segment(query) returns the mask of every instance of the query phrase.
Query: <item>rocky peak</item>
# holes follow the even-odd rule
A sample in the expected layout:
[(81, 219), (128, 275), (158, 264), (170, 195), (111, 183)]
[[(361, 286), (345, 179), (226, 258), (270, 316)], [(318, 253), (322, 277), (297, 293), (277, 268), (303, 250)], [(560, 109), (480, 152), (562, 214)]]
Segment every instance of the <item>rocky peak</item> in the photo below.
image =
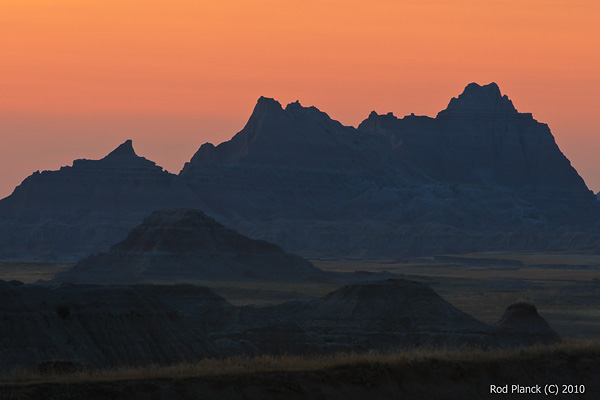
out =
[(126, 239), (112, 246), (109, 252), (92, 255), (82, 260), (69, 270), (59, 274), (54, 278), (53, 282), (119, 283), (136, 281), (151, 280), (173, 281), (190, 279), (259, 280), (281, 280), (286, 281), (303, 280), (311, 276), (317, 276), (323, 273), (307, 261), (297, 256), (286, 253), (277, 245), (264, 241), (251, 239), (225, 227), (199, 210), (193, 209), (176, 209), (154, 212), (130, 232)]
[(304, 107), (299, 100), (289, 103), (284, 109), (277, 100), (261, 96), (258, 100), (250, 119), (264, 117), (267, 113), (270, 117), (283, 111), (287, 115), (299, 115), (314, 114), (326, 116), (329, 118), (326, 113), (322, 112), (316, 106)]
[(149, 160), (136, 154), (131, 139), (128, 139), (103, 158), (98, 160), (80, 159), (74, 161), (73, 167), (78, 168), (98, 168), (102, 169), (106, 168), (111, 169), (119, 169), (123, 168), (130, 169), (132, 168), (137, 170), (141, 168), (162, 171), (162, 167), (157, 166), (155, 162)]
[(253, 131), (264, 125), (264, 123), (272, 120), (277, 121), (281, 120), (281, 119), (284, 114), (284, 110), (279, 102), (271, 98), (261, 96), (258, 100), (248, 121), (244, 129), (236, 134), (232, 139), (234, 142), (247, 143), (254, 140), (254, 134), (244, 134), (245, 131)]
[(553, 330), (545, 319), (539, 315), (537, 308), (532, 304), (524, 302), (518, 302), (508, 306), (505, 312), (497, 324), (498, 327), (509, 330), (526, 332), (537, 335), (539, 341), (550, 343), (560, 341), (559, 335)]
[[(215, 146), (208, 144), (203, 145), (181, 171), (182, 176), (188, 175), (198, 165), (224, 165), (233, 166), (243, 163), (257, 165), (283, 166), (298, 165), (305, 167), (310, 164), (326, 164), (330, 167), (332, 154), (340, 153), (340, 145), (348, 145), (350, 134), (356, 133), (354, 128), (345, 127), (314, 106), (303, 107), (298, 100), (289, 104), (284, 109), (278, 101), (264, 97), (260, 97), (246, 125), (231, 140)], [(351, 158), (343, 153), (342, 158), (346, 159)], [(316, 156), (320, 152), (323, 156)]]
[(262, 241), (255, 241), (241, 235), (236, 232), (225, 227), (199, 210), (187, 209), (173, 209), (175, 210), (156, 211), (144, 220), (142, 224), (130, 232), (125, 240), (113, 246), (110, 250), (120, 252), (157, 252), (181, 253), (202, 251), (206, 249), (236, 252), (240, 251), (263, 252), (283, 252), (278, 246)]
[(133, 148), (132, 141), (131, 139), (128, 139), (102, 159), (105, 160), (113, 160), (119, 158), (133, 158), (131, 157), (137, 158), (139, 157), (135, 152)]
[(285, 110), (288, 111), (302, 110), (306, 108), (305, 107), (304, 108), (298, 100), (295, 101), (290, 103), (286, 106)]
[(311, 113), (324, 114), (326, 113), (320, 111), (318, 108), (314, 106), (306, 107), (301, 104), (299, 100), (290, 103), (285, 107), (285, 111), (288, 113)]
[(258, 100), (252, 113), (251, 117), (257, 117), (270, 112), (278, 112), (283, 111), (281, 104), (276, 100), (272, 98), (261, 96)]
[(341, 124), (337, 121), (332, 120), (327, 113), (322, 111), (314, 106), (304, 107), (297, 99), (296, 101), (288, 104), (285, 109), (286, 114), (290, 117), (297, 121), (300, 120), (306, 121), (310, 124), (333, 124), (337, 126), (341, 126)]
[(335, 291), (320, 299), (307, 303), (308, 312), (304, 311), (297, 312), (298, 323), (302, 326), (310, 325), (325, 327), (335, 330), (345, 325), (362, 326), (367, 329), (381, 332), (434, 331), (444, 331), (448, 332), (458, 329), (473, 329), (481, 332), (490, 329), (485, 324), (462, 312), (443, 299), (427, 285), (418, 282), (401, 279), (389, 279), (384, 281), (366, 282), (346, 286)]
[(456, 98), (451, 99), (447, 108), (439, 113), (438, 117), (456, 113), (463, 114), (478, 114), (482, 113), (489, 114), (508, 114), (517, 112), (511, 100), (506, 95), (502, 95), (500, 90), (497, 84), (493, 82), (489, 84), (481, 86), (476, 83), (471, 83), (465, 87), (463, 93)]
[[(371, 119), (372, 120), (380, 119), (389, 120), (398, 120), (398, 119), (394, 114), (393, 112), (389, 112), (386, 114), (379, 114), (375, 111), (373, 109), (369, 115), (367, 119), (367, 120)], [(412, 117), (415, 114), (411, 114)]]

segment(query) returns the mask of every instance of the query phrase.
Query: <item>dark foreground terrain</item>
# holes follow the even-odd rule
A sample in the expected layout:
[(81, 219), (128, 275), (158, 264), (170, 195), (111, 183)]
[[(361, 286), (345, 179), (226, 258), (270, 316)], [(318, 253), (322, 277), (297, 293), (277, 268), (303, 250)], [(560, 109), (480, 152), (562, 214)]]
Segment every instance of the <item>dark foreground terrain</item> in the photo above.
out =
[[(554, 384), (563, 389), (585, 393), (560, 394), (555, 398), (592, 399), (599, 398), (600, 348), (598, 341), (598, 256), (582, 254), (489, 254), (386, 260), (317, 260), (314, 264), (326, 271), (358, 275), (367, 284), (340, 291), (341, 282), (268, 283), (197, 281), (171, 287), (188, 290), (183, 298), (162, 286), (104, 287), (100, 292), (112, 291), (113, 296), (96, 296), (99, 287), (68, 285), (53, 289), (5, 282), (3, 301), (6, 317), (19, 315), (18, 320), (4, 319), (0, 340), (5, 342), (0, 361), (13, 357), (12, 370), (8, 368), (0, 379), (0, 399), (114, 399), (238, 399), (281, 398), (332, 399), (393, 398), (434, 399), (541, 398), (545, 395), (509, 393), (513, 385), (529, 386)], [(355, 290), (387, 275), (424, 282), (451, 304), (489, 325), (494, 325), (510, 303), (522, 300), (532, 301), (566, 342), (550, 346), (482, 351), (414, 348), (407, 353), (389, 348), (353, 355), (336, 353), (291, 356), (287, 353), (259, 355), (251, 351), (234, 351), (223, 360), (223, 345), (250, 342), (260, 349), (290, 343), (290, 330), (295, 330), (295, 339), (322, 338), (340, 344), (346, 333), (360, 336), (371, 342), (377, 338), (364, 334), (368, 329), (357, 322), (365, 320), (365, 314), (352, 306), (358, 295), (362, 302), (372, 297)], [(387, 310), (397, 318), (409, 317), (431, 328), (430, 313), (416, 307), (421, 296), (445, 311), (438, 323), (456, 314), (422, 287), (402, 284), (403, 290), (418, 289), (408, 304), (415, 314), (407, 313), (400, 298), (384, 296), (380, 286), (376, 297), (390, 300), (373, 309)], [(66, 269), (68, 265), (17, 264), (13, 262), (0, 264), (1, 279), (31, 283)], [(43, 331), (23, 337), (8, 332), (17, 320), (26, 324), (39, 319), (45, 327), (59, 330), (66, 342), (30, 346), (32, 339), (45, 336)], [(180, 342), (165, 347), (160, 332), (194, 333), (196, 347), (207, 350), (202, 357), (179, 365), (191, 349)], [(200, 311), (205, 317), (208, 310), (198, 304), (210, 304), (218, 321), (227, 313), (238, 323), (220, 328), (185, 330)], [(52, 370), (38, 368), (48, 359), (75, 360), (75, 368), (84, 372), (52, 374)], [(328, 318), (307, 325), (304, 313), (346, 317), (335, 333), (328, 329)], [(124, 338), (100, 327), (109, 325), (137, 335), (129, 336), (129, 344), (115, 349), (113, 343)], [(122, 357), (119, 365), (139, 365), (133, 369), (116, 368), (101, 361), (103, 356), (114, 358), (115, 352)], [(98, 362), (76, 363), (83, 358), (73, 357), (75, 349), (96, 354)], [(264, 312), (294, 320), (295, 326), (266, 321)], [(446, 344), (453, 344), (451, 331), (439, 328), (426, 337), (444, 337)], [(508, 386), (509, 395), (490, 394), (490, 385)], [(58, 313), (60, 305), (68, 305), (71, 314), (62, 317)], [(169, 354), (168, 359), (148, 359), (151, 354)], [(218, 295), (192, 285), (208, 285)], [(9, 306), (9, 293), (21, 299)], [(328, 343), (329, 350), (348, 351)], [(277, 328), (278, 336), (263, 328)], [(164, 345), (150, 346), (155, 338)], [(257, 340), (265, 333), (271, 341)], [(310, 346), (323, 347), (320, 339)], [(37, 295), (20, 297), (30, 290)], [(399, 333), (392, 323), (391, 332)]]
[(535, 309), (508, 310), (501, 323), (496, 326), (486, 324), (457, 309), (438, 295), (427, 285), (403, 279), (388, 279), (347, 285), (315, 300), (293, 301), (267, 307), (240, 307), (232, 305), (206, 287), (190, 285), (64, 285), (52, 288), (0, 281), (0, 373), (6, 374), (18, 367), (39, 370), (53, 360), (64, 360), (78, 366), (102, 369), (124, 366), (167, 365), (183, 361), (192, 362), (207, 358), (291, 354), (330, 354), (345, 352), (424, 347), (447, 348), (477, 347), (482, 349), (522, 347), (539, 343), (550, 344), (561, 340)]
[[(597, 399), (600, 393), (600, 382), (597, 378), (600, 368), (600, 346), (593, 342), (580, 342), (506, 352), (454, 351), (424, 351), (408, 353), (396, 352), (384, 354), (338, 355), (325, 358), (314, 358), (282, 356), (275, 358), (208, 360), (203, 364), (167, 368), (114, 371), (99, 375), (81, 374), (62, 376), (15, 376), (0, 383), (0, 399), (211, 399), (440, 399), (543, 398), (545, 390), (559, 390), (554, 398), (585, 399)], [(490, 393), (491, 384), (508, 390), (507, 395)], [(543, 394), (518, 393), (519, 390), (534, 391), (539, 388)]]

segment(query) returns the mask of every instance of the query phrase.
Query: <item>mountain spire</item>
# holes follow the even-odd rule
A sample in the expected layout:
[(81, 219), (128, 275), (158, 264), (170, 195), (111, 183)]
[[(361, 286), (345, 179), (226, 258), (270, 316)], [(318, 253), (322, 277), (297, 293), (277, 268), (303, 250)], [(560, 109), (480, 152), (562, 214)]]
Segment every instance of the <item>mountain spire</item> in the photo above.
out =
[(476, 83), (471, 83), (465, 87), (463, 93), (456, 98), (451, 99), (447, 108), (439, 113), (438, 116), (443, 116), (449, 114), (459, 113), (461, 114), (465, 113), (470, 114), (475, 113), (508, 114), (517, 112), (511, 100), (506, 95), (502, 95), (498, 85), (494, 82), (481, 86)]
[(118, 159), (127, 158), (137, 158), (139, 157), (135, 152), (133, 148), (132, 141), (131, 139), (128, 139), (102, 159), (105, 160), (110, 160), (120, 158)]

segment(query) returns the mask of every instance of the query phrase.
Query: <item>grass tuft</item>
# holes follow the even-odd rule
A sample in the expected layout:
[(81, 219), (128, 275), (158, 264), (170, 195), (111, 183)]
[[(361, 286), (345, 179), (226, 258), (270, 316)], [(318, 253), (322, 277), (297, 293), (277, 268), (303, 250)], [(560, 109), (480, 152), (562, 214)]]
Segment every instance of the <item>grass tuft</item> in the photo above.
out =
[(356, 366), (396, 367), (418, 363), (457, 362), (479, 362), (500, 361), (517, 362), (540, 357), (561, 358), (583, 356), (600, 356), (600, 340), (569, 340), (564, 342), (548, 346), (542, 345), (506, 350), (484, 350), (476, 348), (452, 349), (413, 348), (382, 352), (378, 351), (341, 353), (326, 355), (265, 355), (253, 357), (240, 356), (225, 358), (203, 359), (193, 363), (181, 363), (170, 365), (149, 365), (141, 367), (123, 367), (98, 370), (87, 370), (70, 373), (43, 374), (17, 366), (11, 374), (0, 379), (1, 384), (77, 383), (88, 382), (104, 382), (154, 380), (159, 379), (168, 380), (215, 376), (227, 376), (277, 372), (319, 371)]

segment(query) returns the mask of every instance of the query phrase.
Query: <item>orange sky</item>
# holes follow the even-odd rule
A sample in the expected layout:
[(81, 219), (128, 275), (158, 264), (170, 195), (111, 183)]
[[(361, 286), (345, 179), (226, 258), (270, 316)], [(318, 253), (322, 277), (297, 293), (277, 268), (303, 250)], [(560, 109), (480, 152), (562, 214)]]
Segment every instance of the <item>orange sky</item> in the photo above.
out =
[(314, 105), (347, 125), (357, 125), (373, 109), (381, 113), (391, 111), (400, 116), (413, 113), (434, 116), (470, 82), (497, 82), (521, 112), (532, 112), (536, 119), (549, 124), (561, 148), (594, 191), (600, 189), (600, 45), (600, 2), (593, 0), (498, 1), (494, 0), (413, 1), (263, 0), (248, 1), (136, 0), (0, 0), (0, 197), (7, 196), (18, 183), (35, 170), (56, 169), (76, 158), (100, 158), (129, 137), (138, 153), (176, 173), (202, 143), (225, 141), (242, 128), (259, 96), (274, 97), (284, 104), (299, 99), (303, 105)]

